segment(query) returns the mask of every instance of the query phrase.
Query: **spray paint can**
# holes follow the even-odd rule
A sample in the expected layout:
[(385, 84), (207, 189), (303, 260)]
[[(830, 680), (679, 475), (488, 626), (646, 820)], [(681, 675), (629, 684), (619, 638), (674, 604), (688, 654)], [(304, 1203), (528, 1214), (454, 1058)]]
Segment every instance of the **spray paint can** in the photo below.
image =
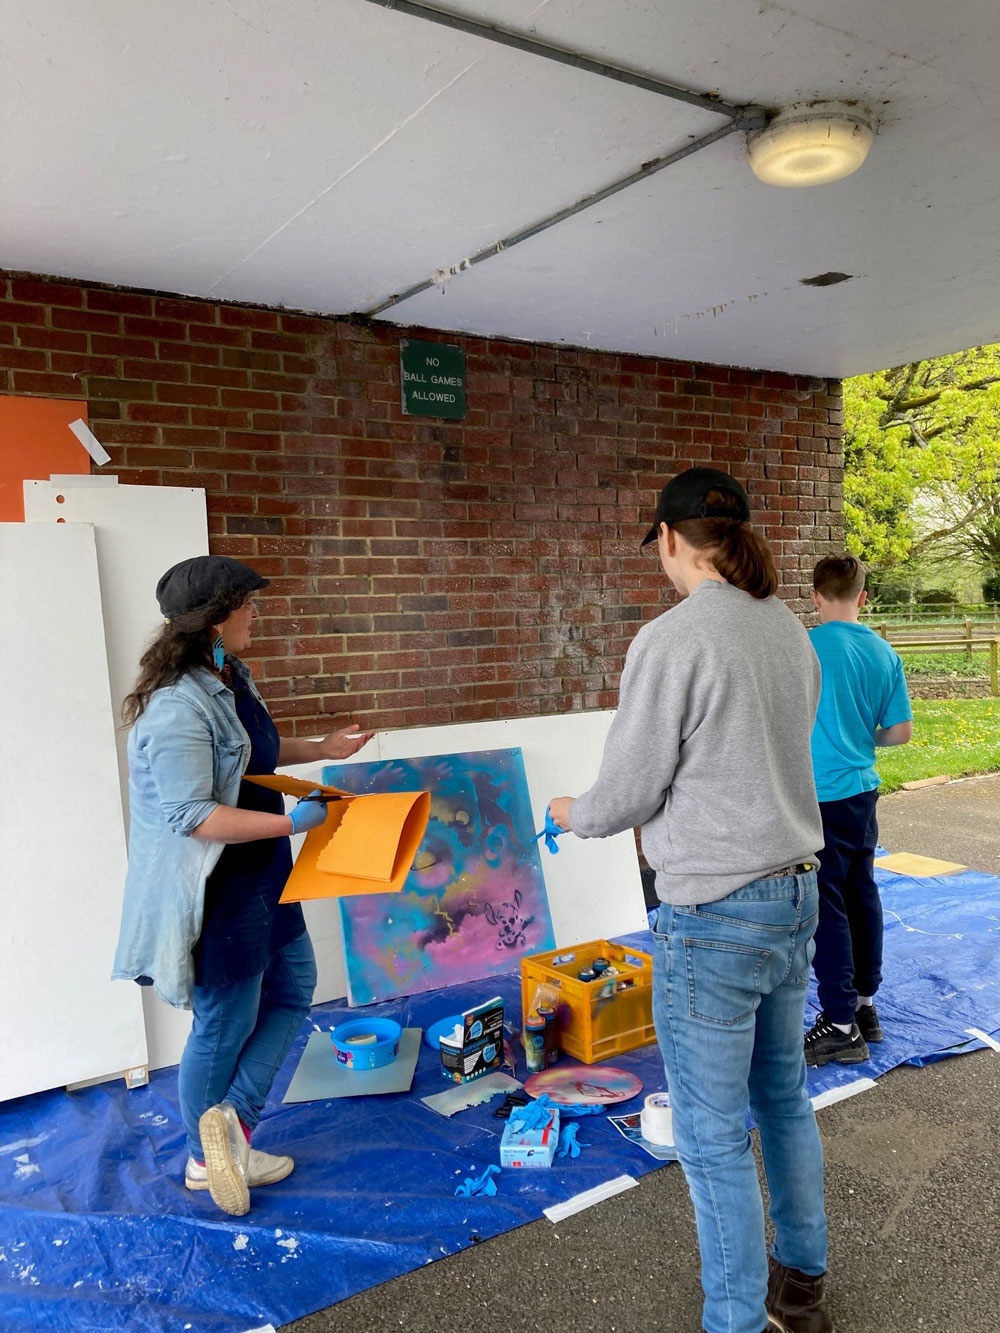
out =
[(609, 960), (603, 957), (599, 957), (594, 959), (591, 965), (592, 970), (599, 976), (603, 974), (609, 969), (610, 965)]
[(578, 980), (587, 983), (594, 981), (598, 975), (591, 967), (584, 967), (578, 973)]
[(547, 1065), (546, 1052), (546, 1020), (533, 1010), (528, 1015), (525, 1021), (524, 1034), (524, 1044), (527, 1069), (529, 1073), (538, 1072), (545, 1069)]
[(557, 1062), (559, 1053), (557, 1044), (556, 1017), (555, 1009), (551, 1005), (539, 1004), (536, 1011), (539, 1017), (543, 1018), (545, 1022), (545, 1052), (547, 1065), (551, 1065)]

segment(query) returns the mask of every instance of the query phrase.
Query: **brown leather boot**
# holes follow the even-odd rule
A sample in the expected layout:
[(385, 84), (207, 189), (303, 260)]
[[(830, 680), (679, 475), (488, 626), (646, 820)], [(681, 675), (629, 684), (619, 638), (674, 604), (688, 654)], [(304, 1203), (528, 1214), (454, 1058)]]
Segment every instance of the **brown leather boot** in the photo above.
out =
[(768, 1265), (769, 1275), (765, 1306), (772, 1324), (783, 1333), (833, 1333), (833, 1323), (823, 1301), (824, 1276), (813, 1277), (781, 1264), (769, 1255)]

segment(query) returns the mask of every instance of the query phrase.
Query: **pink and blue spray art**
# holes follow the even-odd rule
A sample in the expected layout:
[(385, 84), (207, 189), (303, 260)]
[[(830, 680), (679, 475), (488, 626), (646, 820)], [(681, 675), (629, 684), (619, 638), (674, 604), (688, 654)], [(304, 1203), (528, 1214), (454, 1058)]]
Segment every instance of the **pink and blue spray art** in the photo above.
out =
[(431, 792), (431, 818), (412, 870), (401, 893), (364, 895), (339, 900), (350, 1005), (362, 1005), (512, 971), (522, 956), (556, 947), (532, 816), (521, 751), (514, 749), (334, 766), (324, 771), (324, 781), (357, 794), (423, 790)]

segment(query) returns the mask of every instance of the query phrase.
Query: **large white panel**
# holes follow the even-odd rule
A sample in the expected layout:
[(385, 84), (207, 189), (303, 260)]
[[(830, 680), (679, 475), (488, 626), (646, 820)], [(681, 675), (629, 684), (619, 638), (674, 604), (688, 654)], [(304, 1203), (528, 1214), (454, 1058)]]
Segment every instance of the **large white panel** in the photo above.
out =
[[(381, 733), (352, 762), (521, 747), (536, 829), (542, 828), (547, 802), (556, 795), (578, 795), (595, 780), (613, 712), (605, 711), (438, 726)], [(581, 840), (569, 834), (559, 839), (559, 852), (553, 856), (543, 846), (540, 851), (556, 942), (559, 947), (644, 929), (647, 921), (634, 838), (628, 831), (607, 840)], [(336, 899), (306, 903), (306, 917), (316, 952), (319, 974), (317, 1004), (346, 996), (339, 914)], [(325, 764), (314, 764), (285, 769), (296, 776), (320, 780)]]
[(24, 489), (25, 515), (27, 522), (87, 523), (95, 527), (110, 684), (115, 717), (122, 802), (128, 824), (127, 732), (119, 726), (121, 703), (134, 686), (140, 656), (150, 638), (162, 623), (154, 592), (160, 576), (172, 565), (186, 558), (209, 553), (204, 489), (158, 486), (92, 486), (67, 477), (58, 482), (26, 481)]
[(0, 725), (4, 738), (4, 762), (0, 769), (0, 871), (3, 909), (0, 941), (0, 1100), (122, 1071), (147, 1061), (139, 988), (110, 981), (126, 866), (126, 857), (94, 531), (89, 525), (1, 524), (0, 529), (0, 615), (6, 647), (0, 655)]
[[(122, 807), (128, 823), (127, 731), (120, 726), (121, 704), (134, 685), (139, 659), (146, 643), (162, 622), (155, 596), (156, 583), (165, 571), (180, 560), (209, 553), (204, 489), (182, 487), (94, 485), (85, 476), (79, 485), (72, 477), (59, 482), (35, 481), (25, 482), (25, 513), (28, 523), (94, 524), (112, 701), (115, 720)], [(190, 1014), (167, 1006), (149, 987), (142, 994), (151, 1070), (177, 1063), (190, 1027)]]
[[(596, 778), (613, 712), (605, 711), (471, 723), (385, 733), (375, 737), (381, 759), (521, 747), (536, 829), (543, 827), (547, 801), (558, 795), (577, 795), (586, 790)], [(644, 929), (647, 922), (634, 838), (630, 831), (603, 840), (582, 840), (569, 833), (558, 840), (559, 852), (553, 856), (542, 846), (541, 856), (557, 946)]]

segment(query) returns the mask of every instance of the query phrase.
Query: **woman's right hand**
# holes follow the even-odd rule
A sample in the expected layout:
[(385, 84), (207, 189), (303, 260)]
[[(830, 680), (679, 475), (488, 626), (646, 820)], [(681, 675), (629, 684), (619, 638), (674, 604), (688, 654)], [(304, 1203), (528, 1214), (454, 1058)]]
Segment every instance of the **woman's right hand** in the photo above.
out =
[(288, 815), (292, 825), (292, 834), (300, 834), (321, 826), (325, 821), (327, 813), (327, 805), (325, 801), (318, 799), (321, 795), (320, 789), (316, 789), (307, 796), (298, 801)]

